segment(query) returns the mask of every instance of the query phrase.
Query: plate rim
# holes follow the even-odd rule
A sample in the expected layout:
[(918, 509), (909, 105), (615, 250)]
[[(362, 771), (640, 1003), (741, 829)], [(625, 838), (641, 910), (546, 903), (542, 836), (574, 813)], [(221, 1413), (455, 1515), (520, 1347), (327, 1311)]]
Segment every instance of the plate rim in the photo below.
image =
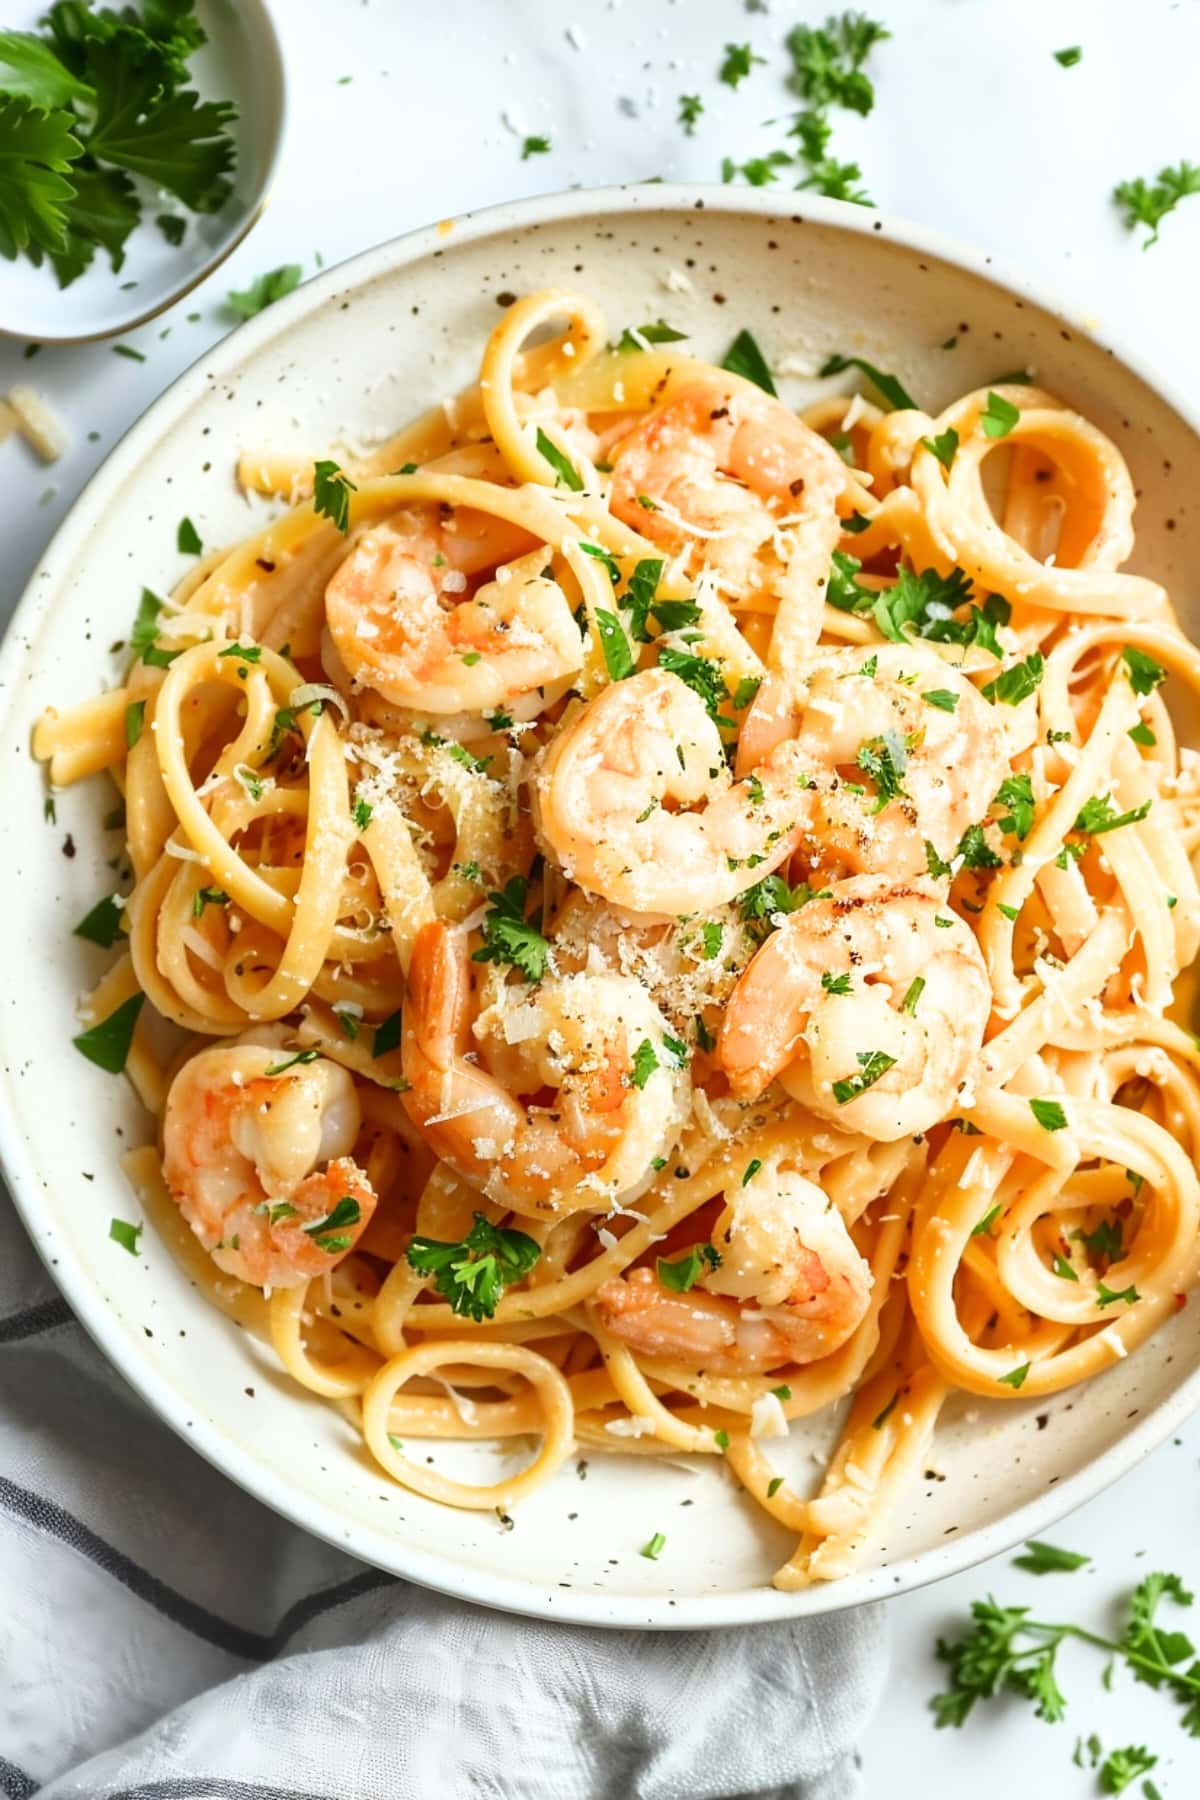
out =
[[(1200, 1366), (1106, 1450), (1035, 1499), (934, 1549), (787, 1594), (766, 1586), (703, 1595), (612, 1595), (471, 1571), (468, 1589), (461, 1565), (445, 1554), (426, 1551), (374, 1526), (349, 1524), (335, 1506), (294, 1491), (213, 1419), (193, 1418), (171, 1382), (140, 1356), (87, 1270), (42, 1212), (38, 1172), (21, 1138), (14, 1077), (0, 1069), (0, 1165), (19, 1216), (50, 1277), (84, 1330), (163, 1423), (225, 1476), (291, 1523), (362, 1561), (441, 1593), (519, 1615), (608, 1628), (682, 1630), (770, 1623), (847, 1610), (961, 1573), (1043, 1531), (1120, 1479), (1200, 1408)], [(772, 193), (710, 185), (640, 183), (546, 194), (478, 209), (385, 240), (324, 271), (209, 348), (167, 387), (122, 437), (86, 483), (46, 546), (12, 614), (0, 645), (0, 726), (12, 713), (28, 636), (52, 598), (56, 566), (70, 562), (92, 519), (211, 380), (224, 379), (335, 296), (460, 244), (564, 221), (617, 214), (711, 212), (826, 225), (938, 258), (1047, 313), (1092, 340), (1161, 398), (1200, 442), (1200, 417), (1167, 375), (1108, 331), (1100, 333), (1061, 295), (965, 241), (907, 219), (813, 196), (785, 208)], [(8, 1023), (0, 1016), (0, 1061), (11, 1046)]]

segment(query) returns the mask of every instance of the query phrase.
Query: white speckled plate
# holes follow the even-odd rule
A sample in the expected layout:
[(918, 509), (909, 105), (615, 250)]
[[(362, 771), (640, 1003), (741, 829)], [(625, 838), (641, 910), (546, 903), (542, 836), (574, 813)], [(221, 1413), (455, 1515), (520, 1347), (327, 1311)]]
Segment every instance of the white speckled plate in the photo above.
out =
[[(38, 568), (0, 656), (0, 765), (7, 769), (0, 827), (0, 865), (5, 869), (5, 964), (0, 991), (0, 1151), (23, 1218), (65, 1295), (97, 1342), (161, 1416), (231, 1478), (301, 1525), (388, 1570), (495, 1607), (604, 1625), (694, 1627), (765, 1620), (853, 1605), (951, 1573), (1040, 1530), (1120, 1475), (1200, 1404), (1200, 1305), (1188, 1307), (1142, 1351), (1088, 1386), (1040, 1403), (959, 1403), (940, 1427), (925, 1476), (903, 1500), (865, 1568), (841, 1584), (782, 1595), (768, 1581), (791, 1542), (743, 1499), (721, 1468), (594, 1457), (536, 1494), (504, 1534), (492, 1516), (443, 1510), (386, 1482), (337, 1411), (293, 1388), (263, 1349), (201, 1301), (149, 1230), (136, 1261), (106, 1237), (110, 1215), (135, 1216), (116, 1158), (147, 1126), (126, 1086), (88, 1065), (70, 1047), (76, 995), (95, 979), (102, 956), (69, 932), (108, 884), (97, 790), (61, 795), (56, 829), (42, 822), (42, 779), (27, 753), (31, 726), (44, 705), (86, 697), (109, 672), (106, 645), (126, 632), (143, 581), (161, 590), (183, 572), (174, 532), (186, 512), (209, 544), (245, 534), (249, 515), (232, 477), (242, 445), (322, 448), (340, 433), (379, 435), (469, 377), (504, 295), (552, 283), (585, 287), (603, 303), (615, 328), (666, 315), (700, 352), (720, 356), (739, 327), (751, 327), (777, 368), (811, 369), (831, 350), (857, 351), (893, 370), (929, 406), (1022, 365), (1113, 434), (1129, 459), (1139, 494), (1137, 567), (1169, 584), (1186, 615), (1196, 600), (1189, 573), (1200, 567), (1200, 516), (1191, 504), (1200, 470), (1197, 430), (1130, 362), (979, 256), (871, 212), (811, 200), (790, 217), (762, 193), (653, 187), (541, 198), (414, 234), (323, 275), (216, 346), (143, 417), (89, 485)], [(784, 1459), (807, 1486), (834, 1431), (833, 1418), (794, 1428)], [(657, 1562), (637, 1553), (656, 1530), (668, 1540)], [(487, 1464), (491, 1451), (454, 1451), (455, 1463)]]

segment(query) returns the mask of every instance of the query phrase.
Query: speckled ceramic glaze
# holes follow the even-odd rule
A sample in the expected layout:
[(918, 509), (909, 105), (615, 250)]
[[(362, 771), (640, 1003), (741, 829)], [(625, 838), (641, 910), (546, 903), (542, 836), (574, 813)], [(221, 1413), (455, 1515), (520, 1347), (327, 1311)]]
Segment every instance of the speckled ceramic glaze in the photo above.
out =
[[(606, 1456), (570, 1463), (503, 1528), (493, 1516), (444, 1510), (387, 1482), (338, 1411), (291, 1386), (271, 1354), (202, 1301), (148, 1229), (136, 1260), (107, 1238), (110, 1216), (137, 1216), (116, 1160), (123, 1147), (146, 1139), (147, 1121), (124, 1083), (96, 1070), (70, 1048), (76, 996), (96, 979), (103, 957), (69, 931), (110, 882), (99, 784), (59, 796), (57, 827), (42, 822), (43, 780), (28, 753), (31, 726), (45, 704), (83, 699), (110, 673), (107, 644), (125, 634), (143, 582), (162, 591), (184, 571), (174, 533), (186, 512), (209, 544), (243, 536), (256, 518), (232, 481), (238, 449), (263, 445), (310, 450), (380, 435), (472, 377), (484, 338), (511, 294), (550, 284), (583, 286), (603, 304), (615, 329), (665, 315), (701, 354), (720, 356), (741, 326), (754, 331), (794, 400), (815, 388), (803, 379), (832, 350), (855, 351), (893, 370), (932, 411), (960, 392), (1022, 365), (1114, 435), (1129, 460), (1139, 495), (1137, 568), (1169, 585), (1186, 614), (1200, 557), (1200, 517), (1190, 503), (1200, 468), (1200, 440), (1182, 414), (1114, 351), (977, 256), (867, 211), (812, 200), (794, 217), (772, 208), (770, 194), (652, 187), (551, 197), (441, 225), (375, 250), (309, 284), (222, 342), (149, 410), (90, 484), (52, 544), (10, 629), (0, 665), (5, 964), (0, 992), (0, 1149), (17, 1204), (55, 1278), (97, 1343), (165, 1420), (230, 1477), (302, 1526), (391, 1571), (486, 1604), (552, 1617), (626, 1626), (693, 1627), (771, 1619), (857, 1604), (955, 1571), (1045, 1527), (1126, 1470), (1200, 1402), (1200, 1304), (1187, 1308), (1141, 1351), (1091, 1384), (1041, 1403), (958, 1401), (947, 1410), (922, 1477), (903, 1498), (863, 1569), (840, 1584), (781, 1595), (768, 1582), (791, 1540), (745, 1500), (714, 1458), (690, 1464)], [(779, 1457), (803, 1489), (815, 1482), (837, 1421), (829, 1415), (795, 1426)], [(437, 1455), (480, 1479), (504, 1454), (452, 1446)], [(667, 1538), (657, 1562), (637, 1553), (655, 1531)]]

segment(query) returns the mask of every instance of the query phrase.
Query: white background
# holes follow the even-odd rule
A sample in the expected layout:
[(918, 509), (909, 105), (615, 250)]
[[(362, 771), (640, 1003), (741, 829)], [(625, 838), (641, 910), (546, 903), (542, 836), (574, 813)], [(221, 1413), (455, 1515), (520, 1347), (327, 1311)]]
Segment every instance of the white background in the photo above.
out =
[[(231, 325), (220, 304), (225, 291), (284, 261), (327, 264), (422, 223), (521, 194), (660, 176), (667, 180), (717, 180), (722, 157), (760, 156), (785, 140), (762, 121), (789, 112), (783, 37), (798, 17), (818, 23), (826, 8), (809, 0), (748, 11), (732, 0), (276, 0), (289, 58), (292, 122), (280, 181), (267, 215), (228, 265), (166, 316), (126, 336), (147, 358), (139, 365), (100, 345), (42, 351), (33, 362), (0, 343), (0, 393), (15, 380), (35, 380), (72, 424), (73, 449), (47, 472), (16, 441), (0, 448), (0, 599), (7, 613), (50, 534), (94, 468), (141, 410)], [(1144, 255), (1107, 200), (1114, 183), (1199, 154), (1200, 0), (897, 0), (871, 8), (894, 32), (871, 58), (879, 99), (871, 120), (837, 116), (836, 152), (860, 160), (867, 188), (881, 208), (957, 233), (1064, 294), (1137, 351), (1200, 412), (1200, 196), (1166, 221), (1160, 243)], [(1047, 1618), (1077, 1617), (1102, 1630), (1120, 1597), (1151, 1567), (1175, 1568), (1199, 1586), (1200, 1420), (1114, 1489), (1051, 1534), (1095, 1558), (1086, 1572), (1037, 1580), (999, 1561), (888, 1606), (894, 1659), (884, 1706), (862, 1742), (870, 1800), (1012, 1800), (1013, 1792), (1071, 1800), (1098, 1793), (1095, 1775), (1072, 1766), (1075, 1737), (1097, 1730), (1106, 1746), (1144, 1741), (1161, 1754), (1154, 1776), (1165, 1800), (1200, 1797), (1200, 1742), (1183, 1737), (1169, 1702), (1119, 1675), (1110, 1694), (1099, 1686), (1100, 1656), (1082, 1648), (1062, 1658), (1069, 1722), (1049, 1728), (1015, 1700), (980, 1710), (962, 1733), (934, 1733), (925, 1705), (939, 1678), (932, 1645), (988, 1589)], [(734, 94), (715, 80), (725, 43), (749, 41), (766, 60)], [(675, 124), (679, 93), (700, 93), (707, 109), (692, 139)], [(37, 8), (0, 0), (0, 23), (27, 28)], [(547, 134), (552, 153), (520, 160), (522, 133)], [(1051, 52), (1078, 42), (1084, 60), (1064, 71)]]

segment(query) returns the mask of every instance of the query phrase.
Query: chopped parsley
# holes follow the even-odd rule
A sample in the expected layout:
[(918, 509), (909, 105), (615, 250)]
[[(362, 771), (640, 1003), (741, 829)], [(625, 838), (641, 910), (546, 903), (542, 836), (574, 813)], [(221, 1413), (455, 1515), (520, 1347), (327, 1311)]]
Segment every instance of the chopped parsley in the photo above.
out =
[(291, 1054), (280, 1061), (269, 1066), (263, 1072), (266, 1077), (276, 1077), (299, 1065), (307, 1065), (321, 1058), (323, 1053), (319, 1047), (313, 1046)]
[(1136, 744), (1141, 747), (1154, 747), (1157, 743), (1157, 736), (1143, 720), (1129, 730), (1127, 736)]
[(644, 350), (653, 345), (684, 341), (688, 334), (678, 330), (661, 319), (635, 328), (626, 327), (615, 347), (620, 351)]
[(531, 983), (539, 982), (543, 977), (549, 944), (538, 928), (525, 918), (525, 904), (529, 885), (524, 877), (514, 874), (500, 891), (488, 894), (489, 908), (482, 922), (483, 946), (473, 953), (473, 961), (511, 964)]
[(1018, 1391), (1023, 1386), (1031, 1367), (1031, 1363), (1027, 1362), (1014, 1368), (998, 1378), (999, 1384), (1009, 1386)]
[(378, 1025), (373, 1031), (372, 1060), (377, 1060), (395, 1050), (400, 1045), (402, 1026), (402, 1011), (397, 1009)]
[(373, 806), (363, 799), (356, 799), (353, 810), (353, 817), (356, 828), (360, 831), (365, 831), (370, 824), (373, 814)]
[(823, 29), (802, 24), (794, 27), (786, 39), (793, 66), (788, 85), (813, 109), (837, 106), (868, 116), (875, 100), (874, 86), (862, 67), (874, 45), (892, 36), (882, 23), (868, 19), (863, 13), (847, 11), (827, 19)]
[(765, 59), (753, 53), (749, 43), (742, 44), (726, 43), (724, 56), (718, 75), (720, 81), (736, 90), (742, 80), (749, 76), (753, 66), (765, 64)]
[(615, 613), (604, 609), (596, 608), (596, 625), (606, 669), (610, 680), (615, 682), (632, 676), (636, 669), (636, 659), (628, 638), (619, 618)]
[(124, 722), (124, 731), (127, 750), (132, 750), (141, 738), (147, 701), (143, 699), (128, 704), (125, 711)]
[(959, 436), (956, 430), (950, 427), (943, 433), (931, 438), (923, 438), (921, 442), (947, 470), (951, 469), (959, 444)]
[(996, 796), (994, 804), (1010, 809), (997, 818), (998, 827), (1005, 835), (1013, 835), (1023, 841), (1032, 829), (1036, 814), (1031, 775), (1026, 772), (1006, 778)]
[(843, 1105), (860, 1096), (880, 1080), (895, 1063), (895, 1058), (880, 1050), (856, 1052), (856, 1059), (860, 1066), (858, 1073), (832, 1083), (832, 1091), (837, 1105)]
[(717, 720), (722, 703), (727, 699), (727, 689), (718, 665), (709, 659), (665, 645), (659, 652), (659, 667), (676, 675), (702, 699), (711, 717)]
[(1042, 1541), (1033, 1540), (1026, 1542), (1023, 1555), (1013, 1558), (1013, 1565), (1037, 1575), (1059, 1572), (1074, 1572), (1090, 1563), (1091, 1558), (1088, 1554), (1074, 1552)]
[(951, 690), (941, 689), (936, 689), (923, 692), (921, 697), (929, 704), (940, 710), (950, 713), (956, 712), (959, 696)]
[(1149, 249), (1158, 239), (1162, 220), (1177, 207), (1181, 200), (1200, 193), (1200, 166), (1184, 161), (1178, 165), (1161, 168), (1152, 184), (1141, 177), (1122, 182), (1113, 189), (1113, 199), (1124, 214), (1124, 222), (1130, 231), (1141, 225), (1146, 227), (1149, 234), (1143, 242), (1143, 249)]
[(847, 996), (852, 993), (852, 977), (848, 971), (835, 976), (826, 970), (821, 977), (821, 989), (830, 995)]
[(1052, 53), (1055, 61), (1062, 67), (1069, 68), (1077, 65), (1082, 58), (1083, 52), (1081, 47), (1077, 45), (1063, 48)]
[(638, 1551), (641, 1556), (649, 1560), (657, 1560), (667, 1541), (665, 1535), (657, 1531), (648, 1542)]
[(1148, 799), (1136, 807), (1120, 814), (1115, 813), (1110, 795), (1090, 797), (1086, 802), (1075, 820), (1074, 830), (1093, 836), (1103, 834), (1141, 821), (1148, 815), (1152, 802)]
[(106, 949), (111, 948), (122, 932), (123, 907), (118, 904), (117, 897), (111, 895), (103, 898), (90, 910), (73, 930), (74, 935)]
[(1033, 652), (1022, 661), (1008, 668), (981, 689), (983, 696), (991, 702), (1017, 705), (1034, 693), (1042, 682), (1045, 667), (1044, 656), (1039, 652)]
[(701, 96), (684, 94), (679, 96), (679, 110), (677, 120), (688, 136), (694, 135), (696, 123), (705, 110)]
[(636, 1048), (633, 1059), (630, 1078), (634, 1086), (640, 1090), (644, 1089), (652, 1074), (661, 1066), (653, 1045), (649, 1039), (643, 1039)]
[(314, 462), (314, 512), (328, 518), (342, 534), (347, 534), (349, 527), (349, 496), (351, 491), (357, 491), (356, 486), (335, 461), (325, 459)]
[(533, 155), (550, 153), (551, 145), (549, 138), (544, 135), (526, 135), (523, 141), (521, 151), (521, 161), (527, 161)]
[(562, 485), (574, 492), (582, 492), (584, 485), (583, 480), (574, 466), (567, 457), (539, 426), (536, 431), (536, 446), (539, 453), (555, 473), (555, 486)]
[(202, 555), (203, 545), (195, 526), (189, 517), (184, 517), (180, 522), (177, 529), (177, 549), (181, 554)]
[(992, 1226), (1002, 1210), (1001, 1206), (998, 1202), (990, 1208), (977, 1222), (971, 1231), (970, 1236), (974, 1237), (984, 1235), (990, 1235)]
[(353, 1239), (343, 1228), (359, 1223), (361, 1216), (360, 1204), (352, 1196), (341, 1196), (328, 1215), (302, 1228), (305, 1234), (312, 1238), (317, 1247), (331, 1254), (336, 1254), (350, 1248)]
[(719, 1267), (722, 1259), (711, 1243), (693, 1245), (685, 1255), (673, 1261), (659, 1257), (656, 1262), (658, 1279), (663, 1288), (670, 1292), (687, 1293), (703, 1275)]
[(295, 290), (302, 279), (302, 269), (300, 264), (285, 264), (255, 278), (245, 291), (230, 290), (226, 296), (226, 307), (240, 318), (247, 319), (255, 316), (271, 304)]
[(856, 754), (856, 764), (875, 784), (875, 801), (870, 810), (874, 814), (881, 812), (893, 800), (904, 796), (902, 778), (907, 768), (909, 743), (891, 727), (881, 735), (865, 741)]
[(130, 1254), (134, 1256), (140, 1255), (139, 1240), (144, 1227), (141, 1223), (136, 1224), (114, 1217), (110, 1219), (109, 1239), (117, 1243)]
[(233, 657), (248, 663), (256, 663), (261, 660), (262, 650), (259, 645), (243, 645), (238, 641), (219, 651), (217, 656), (221, 659)]
[(1148, 695), (1167, 679), (1167, 671), (1156, 659), (1133, 646), (1126, 646), (1121, 653), (1134, 692), (1140, 696)]
[(1037, 1123), (1045, 1130), (1055, 1132), (1065, 1129), (1068, 1123), (1066, 1114), (1061, 1104), (1057, 1101), (1034, 1098), (1029, 1100), (1029, 1107)]
[(192, 903), (192, 917), (197, 918), (202, 917), (207, 904), (224, 905), (229, 904), (230, 896), (225, 891), (214, 887), (200, 887), (195, 892)]
[(823, 378), (840, 373), (851, 367), (855, 367), (865, 375), (892, 410), (907, 410), (916, 408), (916, 403), (896, 377), (888, 372), (882, 371), (864, 358), (836, 353), (829, 357), (819, 370), (819, 375)]
[(1097, 1285), (1097, 1305), (1102, 1308), (1115, 1303), (1133, 1304), (1139, 1300), (1140, 1296), (1135, 1286), (1131, 1285), (1121, 1290), (1110, 1290), (1101, 1279)]
[(794, 887), (789, 886), (785, 878), (773, 873), (742, 892), (738, 900), (739, 910), (750, 935), (760, 943), (775, 929), (774, 916), (790, 914), (814, 899), (831, 898), (831, 890), (814, 890), (803, 882)]
[(911, 982), (902, 1002), (901, 1011), (911, 1015), (915, 1015), (920, 998), (926, 985), (926, 979), (917, 975)]
[(737, 334), (720, 365), (722, 369), (745, 378), (769, 394), (774, 396), (777, 391), (767, 362), (753, 335), (744, 329)]
[(146, 996), (139, 991), (120, 1005), (108, 1017), (72, 1039), (74, 1047), (90, 1061), (110, 1074), (120, 1074), (124, 1069), (132, 1042), (134, 1029)]
[(1002, 860), (988, 844), (982, 823), (969, 826), (960, 841), (956, 854), (962, 858), (964, 867), (972, 870), (993, 869), (1002, 866)]
[(761, 1158), (752, 1158), (743, 1172), (740, 1185), (745, 1188), (763, 1166)]
[(471, 1230), (460, 1242), (448, 1242), (414, 1235), (405, 1253), (410, 1266), (419, 1273), (433, 1276), (435, 1287), (456, 1314), (481, 1322), (493, 1317), (505, 1287), (524, 1279), (538, 1260), (542, 1251), (535, 1239), (518, 1230), (497, 1228), (482, 1213), (476, 1212)]
[(1020, 410), (1016, 405), (991, 389), (987, 396), (987, 403), (980, 415), (980, 424), (985, 436), (991, 439), (1000, 439), (1010, 434), (1020, 419)]

